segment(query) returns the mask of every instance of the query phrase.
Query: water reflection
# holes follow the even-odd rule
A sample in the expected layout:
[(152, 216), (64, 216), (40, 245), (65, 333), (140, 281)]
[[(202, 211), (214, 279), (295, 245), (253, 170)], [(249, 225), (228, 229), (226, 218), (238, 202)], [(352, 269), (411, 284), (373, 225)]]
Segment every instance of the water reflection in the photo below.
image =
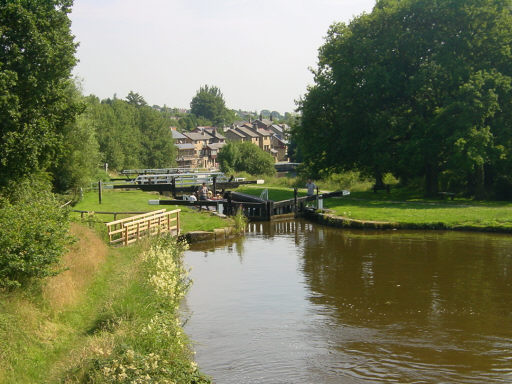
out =
[[(299, 220), (268, 223), (250, 223), (246, 238), (217, 249), (211, 249), (202, 261), (197, 256), (206, 251), (189, 251), (186, 261), (193, 266), (195, 284), (188, 299), (192, 311), (189, 332), (198, 345), (198, 358), (201, 366), (221, 383), (254, 382), (334, 383), (341, 382), (512, 382), (512, 239), (508, 236), (450, 232), (348, 231), (318, 226)], [(232, 331), (219, 337), (211, 336), (223, 329)]]

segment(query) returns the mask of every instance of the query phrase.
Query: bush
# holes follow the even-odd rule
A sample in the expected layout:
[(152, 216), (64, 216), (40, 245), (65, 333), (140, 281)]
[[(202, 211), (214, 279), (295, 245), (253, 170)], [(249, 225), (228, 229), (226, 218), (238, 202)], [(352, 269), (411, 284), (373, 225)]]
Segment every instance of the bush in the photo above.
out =
[(257, 145), (247, 142), (231, 142), (226, 145), (219, 151), (218, 160), (222, 171), (226, 173), (239, 172), (247, 172), (252, 175), (274, 175), (276, 171), (274, 167), (274, 160), (270, 154), (260, 149)]
[(51, 191), (48, 182), (34, 181), (22, 181), (7, 188), (0, 197), (0, 248), (2, 252), (0, 259), (0, 288), (13, 288), (18, 287), (34, 278), (40, 278), (56, 274), (55, 267), (70, 241), (68, 216), (66, 210), (60, 208), (58, 203)]

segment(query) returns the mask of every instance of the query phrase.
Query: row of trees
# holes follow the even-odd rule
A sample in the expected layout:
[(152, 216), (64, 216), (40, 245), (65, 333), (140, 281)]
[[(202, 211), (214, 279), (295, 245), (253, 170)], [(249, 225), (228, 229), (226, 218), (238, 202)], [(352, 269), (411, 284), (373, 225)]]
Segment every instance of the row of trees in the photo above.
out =
[(423, 178), (426, 194), (435, 194), (440, 186), (449, 190), (461, 191), (480, 198), (490, 194), (500, 197), (512, 188), (512, 96), (512, 16), (510, 0), (379, 0), (371, 13), (358, 16), (348, 24), (338, 23), (331, 26), (324, 45), (320, 48), (318, 67), (314, 72), (315, 83), (300, 102), (301, 122), (293, 132), (300, 151), (312, 172), (358, 169), (374, 176), (379, 184), (385, 172), (391, 172), (404, 182)]

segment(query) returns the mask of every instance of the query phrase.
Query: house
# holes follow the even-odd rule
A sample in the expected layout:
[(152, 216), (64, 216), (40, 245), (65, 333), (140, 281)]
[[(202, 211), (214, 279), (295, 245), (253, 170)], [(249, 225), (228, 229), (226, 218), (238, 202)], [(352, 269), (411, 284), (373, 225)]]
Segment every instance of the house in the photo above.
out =
[(279, 136), (275, 134), (271, 136), (271, 147), (275, 152), (275, 156), (277, 161), (281, 162), (289, 160), (287, 155), (288, 149), (288, 142), (279, 137)]
[(246, 142), (250, 142), (254, 144), (259, 146), (260, 139), (259, 141), (260, 136), (257, 132), (250, 128), (243, 126), (241, 127), (235, 127), (234, 129), (238, 132), (244, 135), (245, 137), (243, 141)]
[(175, 145), (178, 151), (176, 159), (178, 167), (183, 168), (196, 168), (198, 164), (198, 158), (196, 155), (195, 145), (191, 143), (176, 143)]
[(201, 157), (201, 152), (204, 146), (205, 147), (213, 138), (214, 137), (204, 131), (200, 131), (202, 132), (187, 132), (183, 133), (190, 141), (195, 147), (196, 155), (198, 158)]
[(203, 148), (201, 157), (202, 167), (207, 168), (218, 168), (217, 156), (219, 151), (226, 143), (212, 143), (208, 144)]
[(228, 128), (227, 130), (226, 128), (224, 133), (227, 140), (232, 141), (239, 141), (243, 142), (244, 141), (246, 137), (243, 133), (239, 132), (233, 128)]
[(190, 142), (190, 140), (176, 129), (176, 127), (170, 127), (171, 131), (172, 137), (174, 140), (175, 144), (183, 144), (189, 142)]
[(267, 130), (257, 128), (253, 130), (259, 135), (259, 143), (258, 143), (260, 148), (267, 152), (270, 152), (271, 146), (271, 139), (272, 133)]
[(217, 143), (225, 143), (227, 138), (223, 135), (222, 135), (219, 129), (215, 127), (198, 127), (192, 131), (198, 133), (205, 132), (213, 137), (212, 141), (210, 142)]

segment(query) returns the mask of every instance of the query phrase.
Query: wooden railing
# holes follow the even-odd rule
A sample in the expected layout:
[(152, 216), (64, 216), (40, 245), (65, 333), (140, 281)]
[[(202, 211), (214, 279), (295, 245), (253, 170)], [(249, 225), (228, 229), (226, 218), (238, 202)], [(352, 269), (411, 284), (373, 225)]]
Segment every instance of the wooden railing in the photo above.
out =
[(106, 224), (109, 237), (110, 244), (120, 244), (127, 245), (135, 242), (142, 237), (146, 236), (150, 236), (167, 232), (178, 235), (180, 232), (180, 209), (169, 211), (163, 209), (115, 221)]

